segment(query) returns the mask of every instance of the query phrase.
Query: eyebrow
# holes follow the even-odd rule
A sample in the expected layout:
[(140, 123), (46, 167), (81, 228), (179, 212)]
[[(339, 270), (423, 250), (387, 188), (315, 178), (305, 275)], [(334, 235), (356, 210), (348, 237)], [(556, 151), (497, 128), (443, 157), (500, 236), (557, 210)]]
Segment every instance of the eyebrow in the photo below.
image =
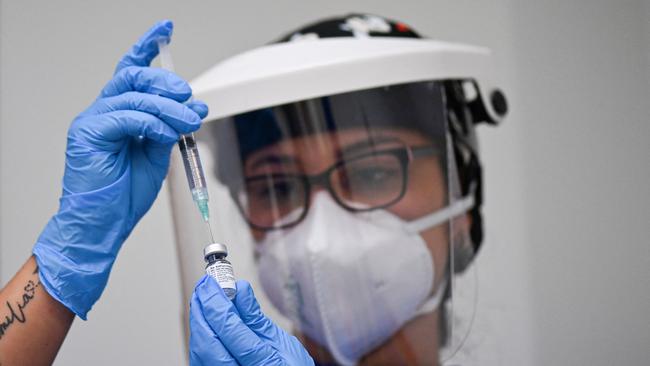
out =
[(379, 145), (383, 144), (387, 142), (399, 142), (400, 140), (394, 137), (377, 135), (379, 136), (371, 136), (366, 139), (358, 141), (349, 145), (348, 145), (341, 149), (341, 155), (352, 155), (356, 153), (362, 152), (366, 150), (373, 150)]
[(277, 165), (292, 164), (296, 164), (296, 158), (288, 155), (267, 155), (257, 159), (250, 165), (250, 169), (254, 169), (266, 164)]
[[(377, 146), (389, 142), (401, 142), (397, 137), (377, 135), (375, 136), (371, 136), (366, 139), (361, 140), (348, 145), (341, 149), (338, 155), (341, 156), (346, 156), (357, 154), (369, 150), (373, 150)], [(294, 157), (289, 155), (280, 155), (270, 154), (254, 160), (248, 169), (255, 169), (263, 165), (269, 164), (272, 165), (296, 165), (298, 160)]]

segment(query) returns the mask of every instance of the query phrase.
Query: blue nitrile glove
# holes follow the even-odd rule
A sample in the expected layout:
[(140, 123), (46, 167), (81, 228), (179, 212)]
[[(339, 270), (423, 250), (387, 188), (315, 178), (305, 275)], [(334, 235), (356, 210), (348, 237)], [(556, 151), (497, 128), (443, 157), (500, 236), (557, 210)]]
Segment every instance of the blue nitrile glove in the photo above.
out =
[(237, 294), (233, 301), (229, 300), (215, 280), (208, 276), (204, 276), (195, 288), (190, 307), (190, 366), (207, 365), (314, 365), (314, 362), (297, 338), (285, 332), (263, 314), (248, 282), (241, 280), (237, 281)]
[(207, 113), (207, 105), (196, 101), (185, 105), (181, 104), (191, 96), (191, 89), (187, 83), (173, 73), (160, 69), (147, 67), (158, 52), (157, 39), (171, 37), (172, 25), (171, 21), (163, 21), (152, 27), (131, 49), (118, 64), (113, 79), (109, 81), (93, 104), (73, 121), (68, 132), (63, 190), (58, 213), (51, 218), (34, 247), (41, 282), (51, 295), (83, 319), (102, 293), (119, 249), (136, 224), (151, 206), (167, 173), (171, 150), (181, 134), (197, 130)]

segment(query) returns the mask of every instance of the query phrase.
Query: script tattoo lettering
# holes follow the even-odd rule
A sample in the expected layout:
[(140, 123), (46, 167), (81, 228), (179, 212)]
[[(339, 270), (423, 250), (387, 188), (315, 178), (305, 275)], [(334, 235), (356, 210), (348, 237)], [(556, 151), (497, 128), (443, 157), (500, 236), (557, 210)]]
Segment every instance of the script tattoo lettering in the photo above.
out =
[[(34, 297), (37, 289), (40, 285), (40, 281), (36, 280), (36, 282), (30, 279), (24, 287), (24, 291), (20, 300), (13, 303), (8, 300), (5, 305), (9, 313), (0, 322), (0, 340), (3, 338), (7, 331), (7, 329), (17, 322), (18, 323), (24, 323), (27, 321), (24, 310)], [(38, 268), (37, 266), (33, 273), (34, 274), (38, 273)]]

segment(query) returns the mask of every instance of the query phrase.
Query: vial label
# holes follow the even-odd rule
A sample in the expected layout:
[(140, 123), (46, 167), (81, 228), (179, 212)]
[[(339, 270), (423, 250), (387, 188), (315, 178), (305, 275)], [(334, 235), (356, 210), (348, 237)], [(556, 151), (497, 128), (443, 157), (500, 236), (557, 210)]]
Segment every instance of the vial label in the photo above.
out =
[(206, 273), (216, 280), (219, 284), (225, 293), (230, 299), (234, 298), (236, 291), (236, 281), (233, 270), (232, 265), (227, 263), (220, 262), (216, 262), (206, 268)]

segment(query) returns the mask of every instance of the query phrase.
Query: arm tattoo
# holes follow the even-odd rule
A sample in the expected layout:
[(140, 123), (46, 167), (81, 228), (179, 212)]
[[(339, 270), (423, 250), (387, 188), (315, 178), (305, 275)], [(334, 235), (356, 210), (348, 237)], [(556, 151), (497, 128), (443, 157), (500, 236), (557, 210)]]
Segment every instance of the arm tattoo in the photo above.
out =
[[(0, 341), (6, 333), (8, 328), (12, 326), (16, 322), (21, 323), (25, 323), (27, 319), (25, 315), (24, 310), (34, 297), (37, 289), (40, 285), (40, 281), (36, 279), (36, 282), (32, 280), (28, 280), (27, 284), (23, 287), (24, 291), (21, 298), (12, 304), (9, 300), (5, 304), (9, 314), (4, 317), (4, 319), (0, 318)], [(34, 274), (38, 274), (38, 265), (33, 273)]]

